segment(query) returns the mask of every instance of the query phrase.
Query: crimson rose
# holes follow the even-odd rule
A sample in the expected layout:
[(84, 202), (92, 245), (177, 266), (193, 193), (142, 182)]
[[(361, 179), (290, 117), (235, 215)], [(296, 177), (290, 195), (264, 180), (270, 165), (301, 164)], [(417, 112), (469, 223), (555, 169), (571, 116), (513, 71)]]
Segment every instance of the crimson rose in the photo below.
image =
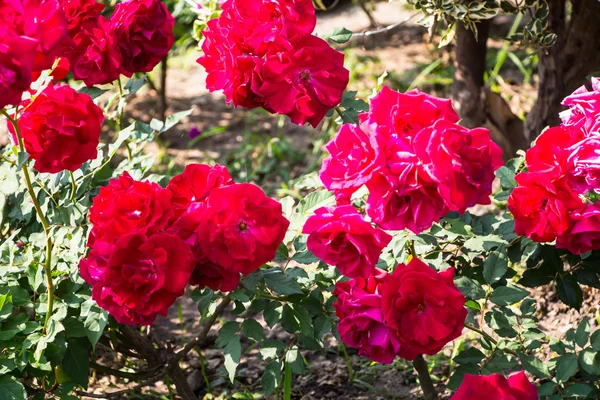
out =
[(486, 376), (478, 376), (469, 374), (465, 374), (463, 381), (457, 392), (449, 400), (471, 400), (475, 399), (498, 400), (538, 400), (538, 392), (536, 386), (529, 382), (523, 371), (513, 375), (507, 379), (503, 376), (497, 373)]

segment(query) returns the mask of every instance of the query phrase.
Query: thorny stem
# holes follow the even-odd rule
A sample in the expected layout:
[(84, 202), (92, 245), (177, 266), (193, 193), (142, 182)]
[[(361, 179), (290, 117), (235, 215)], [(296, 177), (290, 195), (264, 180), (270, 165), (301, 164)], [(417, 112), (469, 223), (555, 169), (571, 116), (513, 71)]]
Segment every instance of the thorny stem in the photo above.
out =
[[(30, 175), (25, 162), (21, 167), (28, 191), (32, 200), (39, 219), (43, 227), (45, 238), (45, 263), (43, 265), (47, 279), (48, 293), (47, 310), (43, 329), (44, 333), (47, 333), (48, 328), (51, 315), (52, 315), (54, 303), (54, 286), (52, 278), (51, 264), (52, 260), (52, 241), (50, 235), (50, 226), (41, 208), (40, 204), (34, 191)], [(13, 127), (16, 135), (19, 149), (20, 152), (25, 152), (24, 144), (17, 121), (8, 114), (3, 108), (1, 113), (9, 120)]]
[(420, 383), (423, 390), (424, 400), (437, 400), (438, 396), (430, 376), (427, 364), (425, 360), (422, 355), (418, 355), (413, 362), (413, 365), (419, 377)]
[[(478, 328), (473, 325), (469, 324), (465, 324), (465, 328), (466, 328), (475, 332), (479, 334), (487, 339), (492, 343), (495, 345), (499, 342), (495, 339), (490, 335), (481, 329)], [(518, 357), (518, 353), (510, 349), (505, 348), (504, 351), (516, 357)]]

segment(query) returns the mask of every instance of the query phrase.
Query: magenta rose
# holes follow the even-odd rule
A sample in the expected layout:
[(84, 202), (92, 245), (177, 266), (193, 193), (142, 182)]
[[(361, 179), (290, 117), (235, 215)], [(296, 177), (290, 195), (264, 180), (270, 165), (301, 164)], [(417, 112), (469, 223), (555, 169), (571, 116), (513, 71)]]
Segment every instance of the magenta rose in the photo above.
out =
[(449, 209), (463, 213), (469, 207), (479, 204), (491, 204), (490, 197), (496, 169), (503, 165), (502, 150), (491, 140), (489, 130), (482, 128), (468, 129), (447, 120), (439, 120), (432, 127), (421, 130), (417, 135), (413, 143), (417, 155), (425, 165), (425, 168), (438, 184), (439, 193), (444, 199)]
[(230, 185), (234, 183), (226, 168), (219, 164), (212, 167), (206, 164), (188, 164), (182, 173), (172, 178), (167, 187), (172, 196), (172, 202), (176, 219), (188, 209), (189, 205), (195, 202), (204, 202), (212, 190), (218, 187)]
[(439, 194), (436, 186), (422, 169), (415, 166), (410, 168), (402, 164), (403, 172), (399, 176), (379, 174), (367, 184), (370, 193), (367, 202), (367, 213), (376, 224), (385, 229), (396, 230), (408, 229), (417, 234), (429, 229), (433, 223), (438, 221), (449, 211), (443, 199)]
[(352, 205), (334, 207), (325, 207), (317, 209), (314, 215), (307, 220), (303, 228), (303, 233), (308, 234), (307, 247), (317, 257), (329, 264), (335, 266), (346, 276), (353, 278), (365, 278), (369, 277), (379, 260), (380, 254), (390, 241), (392, 237), (380, 229), (375, 228), (360, 215)]
[(571, 213), (570, 217), (572, 221), (572, 228), (558, 237), (556, 244), (558, 248), (566, 249), (575, 254), (582, 254), (594, 250), (600, 249), (600, 203), (587, 204), (583, 210)]
[(20, 103), (24, 91), (28, 90), (31, 84), (33, 65), (38, 44), (36, 40), (25, 37), (13, 35), (5, 29), (0, 27), (0, 109), (10, 105), (15, 106)]
[(265, 195), (263, 191), (256, 185), (245, 183), (241, 183), (220, 187), (212, 190), (202, 207), (201, 221), (197, 232), (202, 254), (211, 262), (231, 272), (241, 273), (245, 275), (249, 274), (264, 264), (274, 259), (277, 250), (284, 238), (290, 223), (283, 215), (281, 204)]
[(388, 364), (392, 363), (397, 355), (410, 360), (414, 359), (416, 355), (401, 348), (400, 342), (395, 332), (387, 327), (384, 321), (382, 310), (381, 296), (377, 288), (387, 274), (384, 270), (374, 269), (371, 275), (367, 278), (358, 278), (347, 281), (336, 283), (334, 294), (339, 297), (333, 304), (339, 319), (338, 330), (341, 339), (346, 345), (358, 349), (360, 355), (367, 357), (373, 361)]
[(376, 171), (382, 166), (384, 162), (374, 135), (363, 132), (359, 126), (344, 123), (336, 135), (326, 146), (329, 156), (323, 160), (320, 177), (326, 188), (330, 190), (343, 190), (350, 192), (359, 188), (368, 182)]
[(266, 105), (277, 113), (288, 115), (294, 124), (302, 125), (308, 122), (314, 127), (318, 125), (330, 109), (338, 105), (341, 101), (343, 93), (349, 81), (349, 72), (344, 66), (344, 54), (333, 49), (322, 39), (311, 35), (295, 37), (292, 41), (293, 49), (289, 51), (272, 53), (266, 57), (262, 72), (263, 81), (258, 93), (266, 98)]
[(90, 246), (96, 241), (101, 241), (113, 243), (122, 236), (133, 233), (139, 233), (147, 235), (165, 230), (171, 224), (174, 214), (171, 202), (171, 193), (154, 182), (142, 181), (135, 181), (126, 171), (119, 177), (111, 180), (107, 186), (100, 188), (100, 192), (93, 200), (89, 213), (89, 219), (93, 226), (89, 241)]
[(600, 189), (600, 134), (594, 134), (568, 148), (569, 155), (566, 162), (567, 176), (569, 182), (574, 189), (580, 194), (584, 194), (591, 190)]
[(569, 107), (569, 109), (560, 113), (560, 117), (565, 126), (573, 127), (586, 133), (598, 132), (600, 118), (600, 78), (592, 76), (591, 81), (592, 90), (590, 91), (584, 86), (579, 88), (569, 96), (564, 99), (562, 104)]
[(133, 234), (122, 237), (115, 243), (95, 242), (87, 258), (81, 260), (79, 267), (81, 275), (92, 287), (92, 297), (101, 307), (109, 312), (119, 323), (135, 325), (149, 325), (153, 323), (157, 315), (166, 316), (169, 308), (177, 298), (184, 294), (184, 290), (189, 281), (194, 265), (193, 256), (188, 246), (176, 236), (165, 233), (158, 233), (149, 237), (139, 234)]
[(111, 24), (105, 17), (99, 16), (84, 29), (80, 30), (73, 38), (68, 49), (64, 52), (66, 57), (70, 62), (73, 76), (76, 80), (82, 80), (89, 87), (95, 85), (113, 83), (120, 75), (120, 70), (123, 59), (118, 47), (118, 40)]
[(560, 126), (550, 128), (544, 131), (536, 140), (534, 145), (526, 151), (526, 163), (529, 172), (542, 173), (547, 176), (552, 180), (560, 178), (564, 176), (567, 170), (567, 160), (570, 154), (569, 148), (584, 139), (584, 135), (580, 130), (569, 127)]
[(508, 200), (508, 208), (515, 220), (515, 234), (528, 237), (537, 242), (551, 242), (568, 231), (572, 225), (572, 213), (584, 209), (584, 203), (566, 182), (563, 178), (552, 183), (548, 174), (538, 173), (520, 173), (515, 178), (518, 184), (511, 194)]
[(465, 374), (463, 381), (457, 392), (449, 400), (471, 400), (475, 399), (498, 400), (538, 400), (538, 389), (528, 380), (523, 371), (513, 375), (507, 379), (502, 375), (497, 373), (486, 376), (478, 376), (469, 374)]
[(121, 72), (129, 78), (136, 72), (151, 72), (158, 63), (168, 54), (174, 43), (174, 37), (173, 30), (175, 21), (163, 2), (159, 0), (127, 0), (117, 4), (111, 18), (117, 40), (117, 44), (120, 48), (123, 60)]
[(401, 264), (397, 266), (393, 273), (385, 277), (379, 286), (379, 290), (382, 297), (382, 308), (385, 322), (397, 335), (402, 346), (417, 354), (437, 354), (445, 345), (461, 335), (466, 317), (465, 298), (455, 285), (453, 279), (455, 269), (451, 268), (439, 273), (418, 259), (414, 258), (405, 266)]
[(95, 23), (96, 18), (98, 18), (107, 5), (100, 3), (95, 0), (60, 0), (60, 2), (66, 18), (68, 30), (71, 37), (75, 36), (80, 30), (88, 28)]

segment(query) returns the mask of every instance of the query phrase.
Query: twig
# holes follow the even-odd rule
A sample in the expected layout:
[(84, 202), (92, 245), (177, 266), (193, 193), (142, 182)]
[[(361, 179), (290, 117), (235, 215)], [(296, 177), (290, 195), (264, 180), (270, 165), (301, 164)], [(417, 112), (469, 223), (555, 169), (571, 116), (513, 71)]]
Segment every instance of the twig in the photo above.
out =
[[(475, 332), (479, 334), (487, 339), (495, 345), (499, 342), (495, 339), (490, 335), (481, 329), (478, 328), (473, 325), (469, 324), (465, 324), (465, 328), (466, 328)], [(517, 352), (507, 348), (502, 349), (502, 350), (516, 357), (520, 357), (519, 356)]]
[(421, 387), (422, 387), (425, 400), (437, 400), (438, 396), (430, 376), (427, 364), (425, 360), (422, 355), (418, 355), (413, 362), (413, 365), (419, 377)]
[(414, 14), (397, 23), (378, 29), (370, 31), (354, 33), (353, 32), (352, 37), (368, 37), (374, 35), (391, 31), (400, 26), (405, 24), (417, 16), (422, 14), (418, 12)]
[(153, 369), (144, 370), (132, 373), (118, 370), (93, 362), (90, 363), (90, 367), (95, 370), (102, 373), (107, 374), (126, 379), (134, 380), (147, 379), (156, 375), (158, 369), (160, 369), (160, 366), (152, 368)]
[(210, 318), (207, 320), (199, 334), (196, 338), (190, 342), (181, 350), (175, 354), (171, 361), (172, 362), (176, 362), (180, 360), (184, 357), (199, 344), (205, 340), (211, 328), (214, 324), (216, 320), (224, 311), (231, 302), (233, 300), (228, 296), (223, 298), (223, 299)]

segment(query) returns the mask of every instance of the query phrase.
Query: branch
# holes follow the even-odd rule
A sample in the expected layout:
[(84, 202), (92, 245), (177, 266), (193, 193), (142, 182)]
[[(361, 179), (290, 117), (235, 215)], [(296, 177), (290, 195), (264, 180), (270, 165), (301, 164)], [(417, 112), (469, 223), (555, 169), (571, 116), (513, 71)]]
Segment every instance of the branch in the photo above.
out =
[(437, 400), (438, 396), (432, 381), (429, 373), (427, 364), (425, 360), (422, 355), (418, 355), (413, 362), (413, 365), (419, 377), (421, 387), (422, 387), (425, 400)]
[(231, 302), (233, 300), (228, 296), (223, 298), (223, 299), (210, 318), (205, 323), (197, 338), (188, 343), (183, 349), (178, 352), (171, 358), (171, 362), (176, 362), (180, 360), (186, 356), (193, 348), (205, 340), (211, 328), (214, 324), (216, 320), (224, 311)]
[[(495, 345), (499, 342), (495, 339), (490, 335), (481, 329), (477, 328), (473, 325), (469, 324), (465, 324), (464, 327), (475, 332), (479, 334), (487, 339)], [(515, 351), (507, 348), (503, 348), (502, 350), (516, 357), (519, 357), (518, 353)]]
[(109, 374), (118, 377), (131, 380), (136, 380), (147, 379), (156, 375), (158, 370), (160, 369), (160, 366), (152, 368), (153, 369), (144, 370), (133, 373), (118, 370), (93, 362), (90, 365), (92, 369), (105, 374)]

